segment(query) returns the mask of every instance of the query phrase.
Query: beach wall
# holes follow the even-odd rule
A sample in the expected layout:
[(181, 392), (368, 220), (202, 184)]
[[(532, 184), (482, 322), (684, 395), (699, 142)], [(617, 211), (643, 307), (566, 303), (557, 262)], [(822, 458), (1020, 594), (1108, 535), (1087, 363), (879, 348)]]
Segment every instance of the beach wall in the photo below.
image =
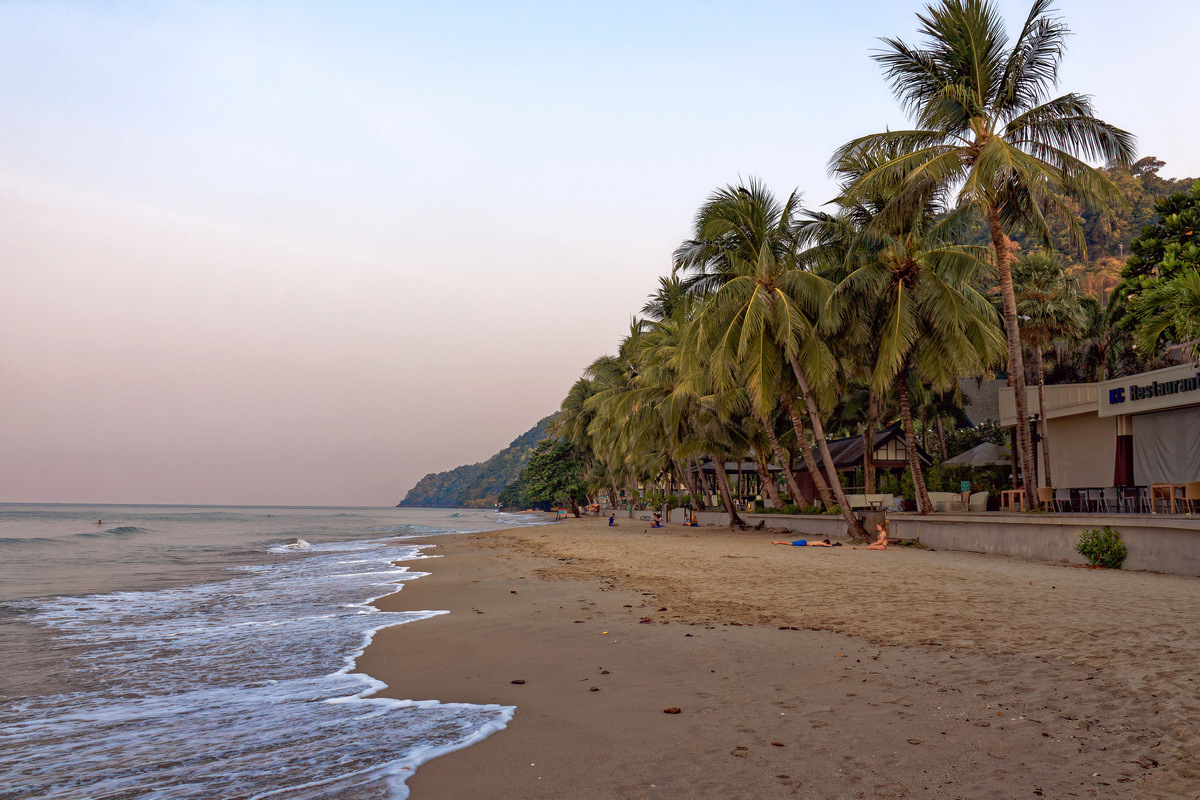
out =
[[(767, 528), (776, 529), (784, 528), (791, 532), (806, 534), (815, 538), (842, 537), (846, 536), (846, 523), (840, 516), (828, 515), (808, 515), (752, 514), (741, 512), (740, 515), (747, 525), (754, 526), (765, 520)], [(697, 512), (697, 520), (701, 526), (713, 525), (728, 526), (728, 514), (724, 512)], [(682, 523), (684, 519), (685, 509), (679, 508), (671, 510), (669, 522)]]
[(1129, 551), (1123, 568), (1195, 576), (1200, 576), (1200, 518), (1174, 516), (1090, 514), (939, 514), (934, 515), (888, 514), (890, 535), (895, 538), (916, 540), (933, 548), (1021, 556), (1042, 560), (1083, 564), (1088, 562), (1074, 550), (1082, 530), (1108, 525), (1118, 530)]

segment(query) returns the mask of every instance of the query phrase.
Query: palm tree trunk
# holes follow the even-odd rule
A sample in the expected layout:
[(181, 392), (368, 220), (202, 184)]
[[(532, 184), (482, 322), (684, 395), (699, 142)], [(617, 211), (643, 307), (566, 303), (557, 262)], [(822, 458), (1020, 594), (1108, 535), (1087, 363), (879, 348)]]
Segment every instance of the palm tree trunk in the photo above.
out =
[(704, 511), (707, 506), (707, 494), (708, 488), (705, 481), (701, 462), (699, 456), (693, 456), (693, 463), (696, 469), (696, 481), (699, 487), (699, 491), (693, 503), (693, 509), (696, 511)]
[(1025, 394), (1025, 378), (1016, 304), (1011, 271), (1011, 255), (1007, 246), (1008, 241), (1001, 228), (998, 208), (989, 202), (986, 211), (999, 278), (1009, 358), (1009, 381), (1014, 390), (1018, 450), (1023, 475), (1026, 508), (1036, 508), (1036, 496), (1033, 485), (1035, 466), (1030, 432), (1028, 406)]
[(739, 516), (734, 506), (725, 470), (725, 463), (723, 458), (719, 466), (715, 470), (715, 475), (723, 502), (729, 514), (729, 523), (731, 527), (745, 524)]
[(790, 466), (790, 461), (784, 457), (784, 452), (772, 425), (769, 420), (764, 417), (760, 417), (760, 421), (765, 429), (770, 443), (773, 455), (783, 472), (787, 486), (795, 504), (800, 505), (802, 496), (794, 474)]
[(824, 505), (828, 508), (834, 503), (833, 495), (812, 454), (812, 447), (809, 443), (805, 424), (798, 411), (785, 393), (781, 400), (792, 422), (797, 439), (797, 448), (800, 452), (809, 473)]
[(936, 424), (936, 429), (940, 447), (941, 459), (944, 463), (948, 458), (948, 452), (946, 443), (946, 439), (942, 416), (940, 414), (935, 418)]
[(1049, 441), (1046, 408), (1044, 375), (1042, 354), (1040, 345), (1035, 344), (1034, 351), (1035, 368), (1037, 375), (1040, 418), (1040, 426), (1042, 438), (1041, 447), (1043, 458), (1045, 484), (1048, 488), (1053, 486), (1051, 474)]
[(870, 539), (850, 508), (837, 476), (837, 471), (827, 444), (820, 419), (819, 409), (811, 388), (794, 355), (789, 355), (789, 361), (796, 378), (808, 411), (809, 417), (820, 454), (828, 475), (832, 477), (831, 488), (839, 506), (843, 517), (847, 523), (848, 533), (855, 539)]
[(770, 477), (769, 470), (769, 465), (761, 464), (757, 458), (755, 460), (755, 467), (758, 474), (763, 491), (777, 511), (782, 511), (785, 505), (777, 490), (773, 481)]
[(913, 418), (910, 405), (908, 387), (908, 370), (907, 365), (902, 368), (897, 376), (897, 383), (902, 423), (905, 434), (906, 446), (906, 452), (913, 481), (919, 512), (927, 515), (933, 511), (932, 504), (929, 498), (918, 455), (915, 435)]
[(867, 495), (876, 493), (876, 470), (874, 458), (875, 447), (874, 443), (877, 424), (878, 400), (876, 393), (868, 388), (868, 411), (866, 423), (862, 434), (864, 449), (863, 455), (864, 475), (864, 491)]
[(690, 500), (690, 504), (693, 510), (702, 510), (697, 505), (699, 501), (697, 487), (697, 476), (690, 471), (691, 466), (685, 458), (685, 465), (681, 465), (681, 473), (684, 477), (688, 490)]

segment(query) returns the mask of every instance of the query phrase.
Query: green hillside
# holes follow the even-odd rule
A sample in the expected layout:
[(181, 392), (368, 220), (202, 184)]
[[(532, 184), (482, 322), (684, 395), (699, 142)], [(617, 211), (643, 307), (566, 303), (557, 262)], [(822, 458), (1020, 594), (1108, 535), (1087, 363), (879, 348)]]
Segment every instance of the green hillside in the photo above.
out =
[(551, 415), (541, 420), (530, 430), (518, 437), (506, 448), (484, 462), (461, 466), (445, 472), (427, 474), (411, 489), (397, 507), (433, 507), (446, 508), (469, 507), (480, 508), (493, 506), (501, 489), (519, 476), (536, 444), (548, 436), (549, 425), (556, 415)]

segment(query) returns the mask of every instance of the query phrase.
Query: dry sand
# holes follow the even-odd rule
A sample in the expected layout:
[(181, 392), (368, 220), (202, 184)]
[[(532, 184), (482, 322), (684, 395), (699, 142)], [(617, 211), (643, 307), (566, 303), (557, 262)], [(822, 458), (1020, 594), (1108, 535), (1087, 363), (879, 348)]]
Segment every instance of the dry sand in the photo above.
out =
[(1006, 798), (1041, 797), (1200, 798), (1200, 680), (1200, 579), (1135, 572), (1091, 570), (1005, 557), (901, 548), (878, 550), (769, 546), (772, 534), (671, 526), (656, 532), (626, 519), (616, 530), (592, 518), (541, 527), (432, 539), (438, 559), (419, 564), (431, 574), (378, 603), (386, 609), (448, 609), (451, 614), (381, 631), (358, 665), (388, 683), (387, 697), (516, 705), (516, 716), (508, 728), (473, 746), (428, 762), (409, 782), (413, 798)]

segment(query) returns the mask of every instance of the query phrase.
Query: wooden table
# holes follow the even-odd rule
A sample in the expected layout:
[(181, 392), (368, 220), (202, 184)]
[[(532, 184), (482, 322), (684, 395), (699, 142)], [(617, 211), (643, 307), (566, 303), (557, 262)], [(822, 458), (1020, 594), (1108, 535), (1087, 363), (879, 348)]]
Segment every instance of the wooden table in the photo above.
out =
[(1022, 511), (1024, 508), (1024, 495), (1025, 493), (1023, 489), (1018, 489), (1014, 490), (1003, 490), (1000, 492), (1001, 496), (1001, 511)]
[(1176, 514), (1176, 504), (1187, 502), (1182, 498), (1176, 498), (1175, 494), (1177, 490), (1184, 489), (1186, 484), (1156, 483), (1150, 485), (1150, 495), (1151, 511), (1156, 514), (1156, 500), (1161, 499), (1170, 503), (1170, 509), (1169, 513)]

